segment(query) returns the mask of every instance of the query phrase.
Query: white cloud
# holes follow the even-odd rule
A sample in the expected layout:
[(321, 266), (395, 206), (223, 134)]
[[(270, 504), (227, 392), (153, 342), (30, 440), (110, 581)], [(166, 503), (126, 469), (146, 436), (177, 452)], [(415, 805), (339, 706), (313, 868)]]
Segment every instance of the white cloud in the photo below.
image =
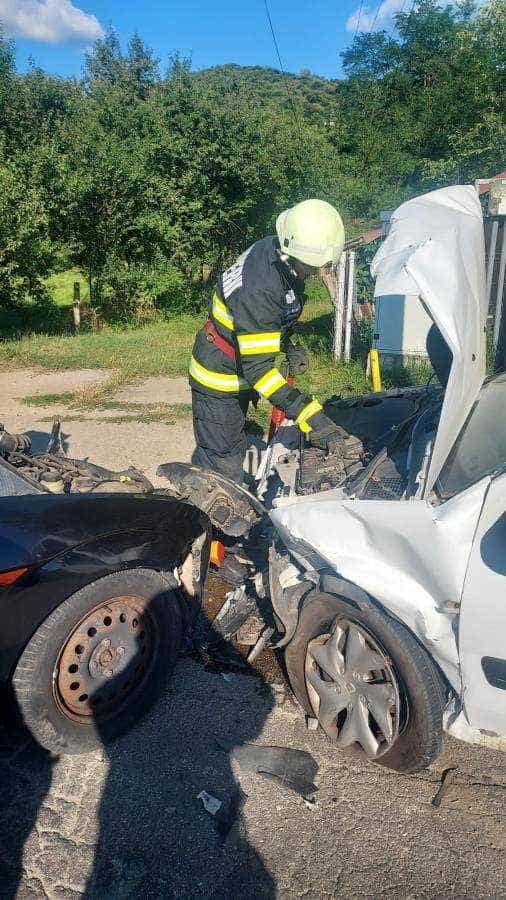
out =
[(95, 40), (103, 35), (103, 29), (95, 15), (86, 13), (77, 7), (69, 0), (0, 0), (0, 23), (6, 35), (25, 38), (46, 43), (68, 43)]
[(368, 7), (364, 6), (361, 11), (359, 7), (351, 14), (346, 23), (346, 30), (354, 33), (358, 26), (359, 31), (364, 32), (381, 30), (394, 24), (394, 15), (413, 1), (411, 0), (383, 0), (380, 6)]

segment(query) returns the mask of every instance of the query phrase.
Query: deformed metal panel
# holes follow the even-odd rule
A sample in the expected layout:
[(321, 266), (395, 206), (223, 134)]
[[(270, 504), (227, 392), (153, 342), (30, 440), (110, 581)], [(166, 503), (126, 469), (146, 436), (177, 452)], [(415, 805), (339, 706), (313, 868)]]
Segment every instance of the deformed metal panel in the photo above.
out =
[(506, 690), (488, 681), (482, 660), (488, 657), (506, 661), (506, 473), (492, 481), (486, 496), (481, 517), (477, 528), (464, 587), (459, 632), (459, 638), (462, 673), (464, 707), (469, 721), (490, 732), (506, 735)]
[(486, 297), (484, 236), (482, 214), (478, 196), (473, 186), (455, 186), (428, 193), (402, 204), (394, 213), (390, 233), (372, 261), (371, 270), (376, 280), (375, 295), (383, 298), (394, 295), (416, 295), (421, 298), (452, 352), (453, 361), (425, 487), (425, 496), (430, 492), (453, 445), (472, 407), (485, 376), (485, 326), (487, 311)]
[(411, 629), (438, 663), (456, 690), (460, 692), (460, 672), (455, 628), (468, 560), (485, 492), (489, 483), (488, 477), (441, 506), (435, 507), (422, 500), (402, 501), (350, 500), (340, 498), (339, 492), (330, 492), (283, 505), (271, 512), (273, 523), (291, 550), (302, 557), (309, 550), (313, 562), (315, 554), (339, 575), (359, 586)]

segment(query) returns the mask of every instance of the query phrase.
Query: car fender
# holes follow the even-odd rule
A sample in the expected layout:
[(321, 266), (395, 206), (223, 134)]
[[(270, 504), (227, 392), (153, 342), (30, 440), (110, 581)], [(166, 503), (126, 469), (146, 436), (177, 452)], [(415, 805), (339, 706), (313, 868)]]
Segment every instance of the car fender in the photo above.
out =
[[(182, 514), (179, 523), (172, 522), (174, 527), (170, 535), (162, 528), (163, 522), (152, 521), (151, 527), (135, 528), (131, 522), (114, 532), (96, 534), (89, 539), (72, 546), (41, 564), (30, 567), (28, 572), (9, 588), (0, 591), (0, 681), (8, 678), (23, 648), (40, 625), (57, 606), (73, 593), (95, 580), (113, 572), (140, 567), (153, 569), (165, 576), (170, 584), (177, 586), (174, 569), (180, 566), (200, 537), (205, 534), (204, 546), (199, 547), (202, 582), (207, 567), (210, 539), (210, 523), (200, 511), (176, 502), (171, 511), (180, 509)], [(183, 614), (187, 625), (195, 619), (201, 603), (198, 590), (194, 597), (181, 593)]]
[[(385, 615), (398, 621), (409, 631), (414, 639), (423, 646), (423, 642), (413, 629), (381, 603), (356, 584), (330, 573), (320, 572), (319, 591), (343, 598), (359, 610), (378, 609)], [(452, 687), (447, 676), (432, 656), (432, 660), (437, 667), (443, 681)], [(311, 593), (305, 599), (304, 603), (311, 603)]]

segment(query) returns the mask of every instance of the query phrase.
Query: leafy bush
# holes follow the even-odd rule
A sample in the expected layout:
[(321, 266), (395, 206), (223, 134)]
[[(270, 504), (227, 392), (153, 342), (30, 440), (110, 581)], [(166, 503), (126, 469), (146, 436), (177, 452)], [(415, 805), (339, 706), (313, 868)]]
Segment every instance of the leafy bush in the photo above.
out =
[(353, 324), (352, 337), (352, 356), (361, 360), (366, 365), (368, 355), (373, 343), (374, 322), (366, 317)]
[(356, 252), (356, 262), (355, 266), (357, 293), (357, 298), (359, 302), (369, 301), (370, 303), (374, 301), (374, 281), (371, 275), (370, 269), (371, 262), (380, 244), (380, 240), (377, 239), (366, 245), (359, 245)]
[(94, 280), (90, 306), (107, 322), (144, 322), (154, 318), (160, 313), (173, 314), (188, 309), (188, 286), (182, 273), (175, 267), (162, 260), (156, 266), (146, 266), (136, 263), (129, 263), (113, 256), (108, 258), (99, 279)]
[(49, 300), (39, 298), (36, 302), (26, 301), (4, 307), (0, 306), (0, 340), (21, 338), (24, 334), (41, 334), (50, 335), (73, 331), (73, 321), (70, 307), (59, 307)]

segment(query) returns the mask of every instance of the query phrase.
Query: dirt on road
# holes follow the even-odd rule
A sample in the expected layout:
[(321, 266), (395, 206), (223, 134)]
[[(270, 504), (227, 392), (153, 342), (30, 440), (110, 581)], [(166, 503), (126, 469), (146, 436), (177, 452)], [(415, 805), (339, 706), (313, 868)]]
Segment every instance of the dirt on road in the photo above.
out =
[[(146, 898), (338, 898), (506, 898), (505, 756), (448, 740), (442, 755), (427, 772), (406, 777), (337, 753), (322, 733), (307, 731), (302, 710), (279, 690), (281, 675), (231, 674), (210, 671), (191, 656), (181, 657), (174, 678), (152, 712), (134, 730), (111, 746), (87, 756), (51, 758), (14, 730), (0, 729), (0, 897), (111, 900)], [(159, 462), (189, 457), (192, 447), (191, 418), (171, 427), (162, 423), (108, 422), (110, 409), (64, 425), (69, 454), (116, 468), (135, 463), (151, 478)], [(313, 806), (279, 783), (239, 771), (222, 747), (224, 742), (232, 744), (244, 741), (309, 750), (319, 766), (317, 801)], [(36, 376), (23, 372), (0, 375), (1, 417), (10, 430), (29, 430), (37, 442), (46, 440), (55, 406), (27, 406), (20, 398), (31, 394), (69, 391), (100, 376), (96, 371)], [(238, 786), (244, 794), (241, 814), (223, 842), (197, 796), (203, 789), (222, 800), (237, 797)], [(134, 389), (145, 391), (140, 402), (149, 404), (151, 395), (145, 384)], [(183, 385), (165, 385), (182, 399)], [(59, 408), (64, 421), (68, 407)]]

